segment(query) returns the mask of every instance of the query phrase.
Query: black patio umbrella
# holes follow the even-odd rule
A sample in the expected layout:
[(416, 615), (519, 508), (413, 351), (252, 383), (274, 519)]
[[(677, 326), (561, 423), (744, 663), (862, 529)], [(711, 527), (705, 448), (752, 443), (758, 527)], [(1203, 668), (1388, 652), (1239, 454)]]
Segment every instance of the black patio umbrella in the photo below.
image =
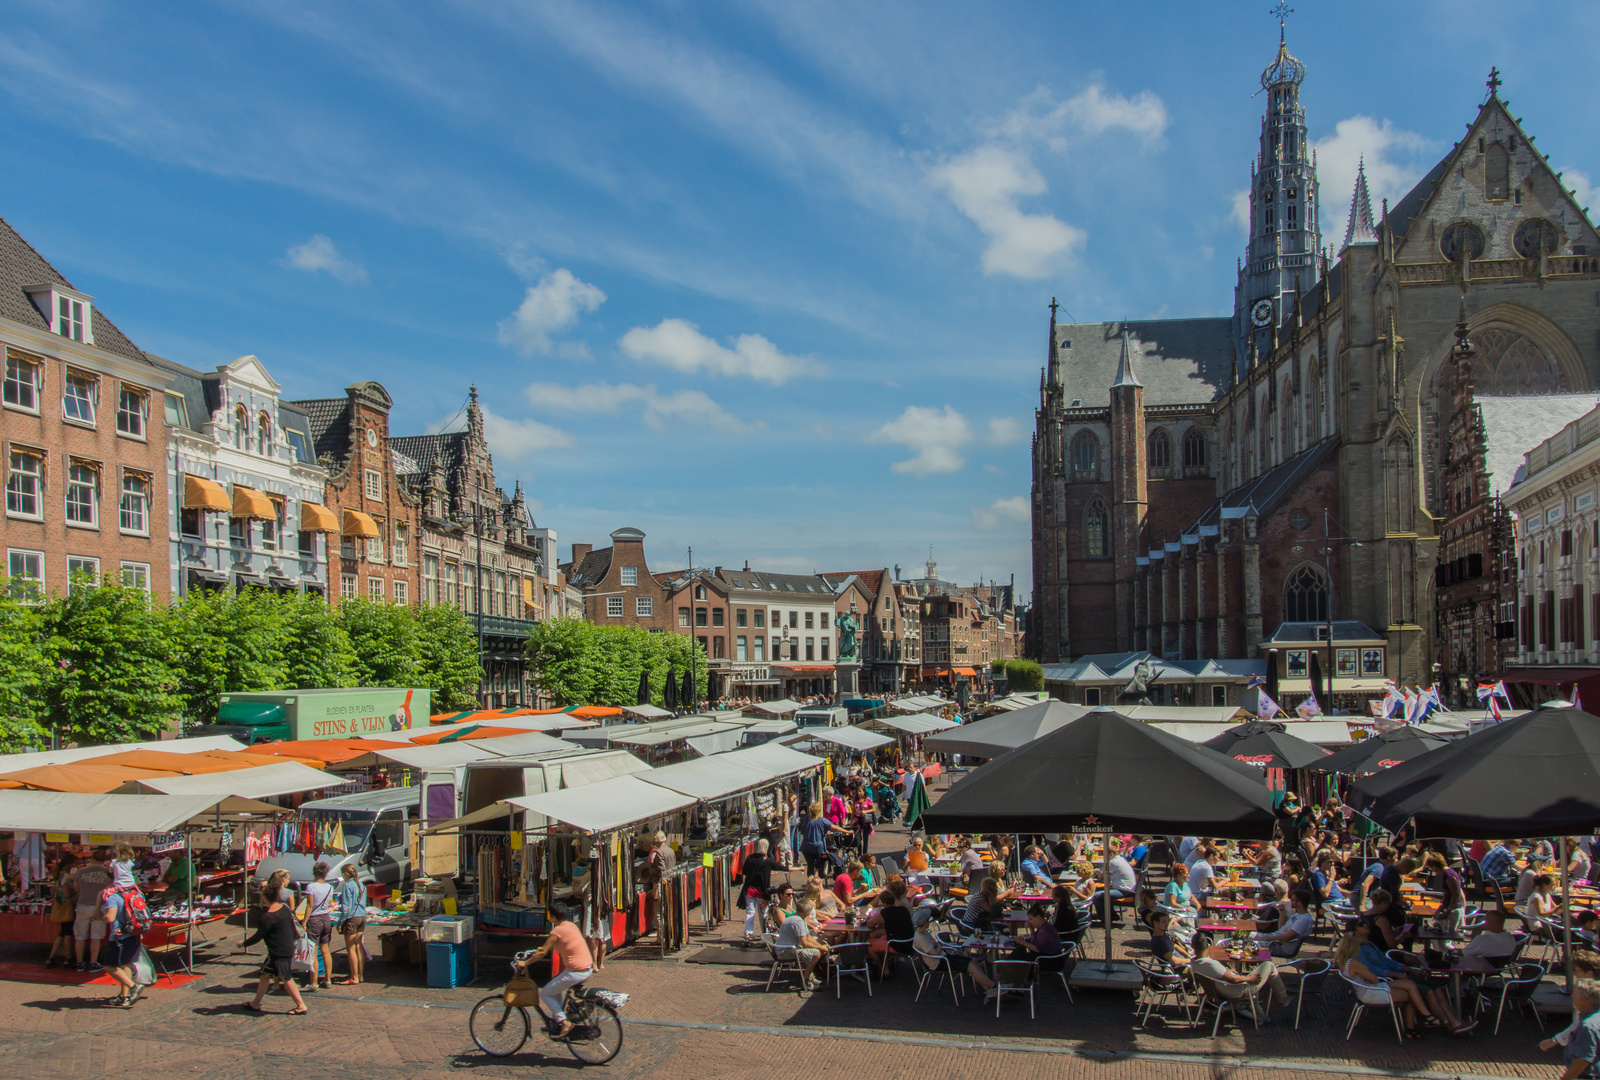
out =
[(1289, 733), (1285, 724), (1273, 721), (1252, 721), (1230, 728), (1219, 735), (1200, 744), (1235, 760), (1262, 768), (1298, 769), (1307, 767), (1329, 756), (1326, 750)]
[[(1322, 667), (1318, 653), (1312, 652), (1309, 665), (1310, 673), (1310, 688), (1312, 697), (1316, 702), (1319, 710), (1323, 715), (1331, 714), (1331, 694), (1324, 690)], [(1328, 688), (1331, 690), (1331, 680)]]
[(1278, 699), (1279, 685), (1278, 650), (1272, 649), (1268, 651), (1265, 689), (1267, 694), (1275, 703)]
[(650, 704), (651, 700), (649, 676), (648, 670), (642, 670), (637, 695), (636, 705), (641, 705)]
[(1447, 745), (1449, 741), (1408, 727), (1391, 730), (1360, 741), (1315, 762), (1308, 767), (1315, 771), (1360, 776), (1381, 771)]
[(997, 758), (1077, 720), (1089, 711), (1086, 707), (1055, 700), (1051, 700), (965, 724), (924, 737), (924, 751), (967, 754), (984, 758)]
[(692, 711), (696, 708), (698, 697), (694, 671), (690, 669), (683, 674), (680, 704), (686, 709)]
[[(977, 769), (947, 791), (921, 818), (925, 833), (1122, 833), (1191, 834), (1246, 839), (1270, 839), (1275, 821), (1270, 794), (1257, 770), (1108, 709), (1096, 709), (1052, 732)], [(1106, 967), (1111, 967), (1110, 910), (1106, 912)]]
[(678, 685), (675, 672), (669, 668), (663, 688), (664, 706), (667, 710), (676, 711), (678, 704)]

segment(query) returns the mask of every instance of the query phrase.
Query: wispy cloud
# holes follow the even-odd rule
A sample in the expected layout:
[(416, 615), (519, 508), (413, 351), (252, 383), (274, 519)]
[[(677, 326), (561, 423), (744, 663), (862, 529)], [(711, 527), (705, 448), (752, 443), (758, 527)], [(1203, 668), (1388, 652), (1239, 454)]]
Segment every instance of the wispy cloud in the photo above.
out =
[(513, 315), (499, 323), (499, 340), (526, 357), (538, 353), (550, 353), (552, 345), (550, 335), (573, 325), (582, 314), (596, 311), (607, 297), (598, 287), (581, 281), (565, 268), (558, 268), (527, 289), (525, 296)]
[(1337, 246), (1343, 243), (1358, 167), (1364, 161), (1375, 216), (1381, 211), (1381, 200), (1388, 198), (1392, 204), (1410, 190), (1431, 164), (1436, 143), (1422, 135), (1396, 127), (1390, 120), (1358, 115), (1338, 121), (1331, 136), (1312, 142), (1317, 155), (1318, 184), (1322, 197), (1321, 223), (1324, 241)]
[[(571, 433), (531, 419), (518, 420), (504, 417), (494, 412), (480, 400), (480, 408), (483, 413), (485, 438), (492, 453), (503, 462), (520, 462), (539, 452), (576, 446), (577, 440)], [(462, 430), (466, 425), (462, 414), (458, 413), (433, 425), (434, 432)]]
[(1058, 152), (1067, 150), (1071, 137), (1079, 135), (1092, 136), (1115, 130), (1129, 131), (1149, 144), (1159, 140), (1167, 128), (1168, 115), (1161, 98), (1148, 89), (1130, 97), (1107, 91), (1102, 82), (1096, 81), (1071, 98), (1057, 102), (1048, 86), (1040, 85), (1002, 118), (985, 126), (992, 136), (1015, 142), (1042, 142)]
[(919, 406), (908, 406), (900, 417), (885, 424), (868, 436), (868, 442), (899, 444), (915, 452), (912, 458), (894, 463), (890, 468), (895, 472), (924, 477), (930, 474), (954, 472), (962, 468), (964, 460), (959, 450), (972, 440), (971, 427), (965, 416), (947, 404), (943, 409)]
[(982, 531), (995, 531), (1010, 525), (1029, 522), (1031, 514), (1028, 498), (1023, 496), (997, 498), (990, 506), (981, 508), (976, 507), (972, 509), (973, 526)]
[(344, 257), (338, 250), (333, 240), (323, 234), (316, 234), (302, 244), (288, 248), (285, 255), (285, 262), (288, 267), (307, 272), (326, 272), (342, 283), (350, 285), (368, 282), (368, 274), (364, 267)]
[(994, 417), (989, 420), (987, 440), (991, 446), (1005, 446), (1022, 440), (1025, 436), (1023, 425), (1018, 419), (1011, 417)]
[(783, 354), (771, 341), (759, 334), (743, 334), (734, 339), (730, 349), (701, 333), (696, 325), (680, 318), (667, 318), (653, 328), (636, 327), (628, 331), (618, 342), (623, 355), (637, 362), (662, 366), (686, 373), (706, 372), (737, 377), (747, 377), (780, 385), (793, 377), (817, 372), (821, 368), (811, 359)]
[(545, 411), (568, 414), (576, 418), (614, 414), (629, 405), (640, 405), (642, 420), (654, 430), (666, 430), (682, 425), (731, 433), (755, 431), (765, 427), (764, 422), (746, 422), (728, 413), (705, 392), (697, 390), (684, 390), (662, 393), (653, 385), (595, 383), (571, 387), (541, 382), (526, 387), (525, 394), (532, 406)]

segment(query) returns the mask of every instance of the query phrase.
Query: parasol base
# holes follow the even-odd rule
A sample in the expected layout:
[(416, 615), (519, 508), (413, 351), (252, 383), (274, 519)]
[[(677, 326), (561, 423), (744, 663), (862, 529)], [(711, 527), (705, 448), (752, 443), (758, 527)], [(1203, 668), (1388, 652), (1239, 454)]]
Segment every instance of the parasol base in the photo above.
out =
[(1073, 989), (1089, 989), (1131, 991), (1138, 991), (1143, 983), (1142, 973), (1129, 961), (1113, 961), (1108, 965), (1105, 961), (1084, 959), (1077, 964), (1069, 981)]

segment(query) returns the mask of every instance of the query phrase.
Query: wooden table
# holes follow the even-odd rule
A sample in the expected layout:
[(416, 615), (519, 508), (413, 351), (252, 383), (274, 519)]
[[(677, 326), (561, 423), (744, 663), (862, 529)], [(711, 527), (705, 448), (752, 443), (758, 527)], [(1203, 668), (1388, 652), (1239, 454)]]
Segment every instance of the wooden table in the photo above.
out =
[(1261, 963), (1270, 959), (1270, 948), (1258, 947), (1237, 953), (1224, 946), (1214, 945), (1207, 950), (1207, 956), (1221, 963), (1237, 965), (1241, 973), (1252, 969)]

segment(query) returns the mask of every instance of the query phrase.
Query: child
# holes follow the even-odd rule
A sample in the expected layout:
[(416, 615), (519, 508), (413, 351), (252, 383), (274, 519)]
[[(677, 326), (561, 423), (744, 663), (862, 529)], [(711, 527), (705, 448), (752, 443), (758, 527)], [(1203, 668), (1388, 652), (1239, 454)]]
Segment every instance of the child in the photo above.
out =
[(110, 865), (113, 874), (112, 889), (133, 888), (136, 884), (134, 873), (134, 848), (125, 840), (117, 840), (113, 850), (114, 858)]

